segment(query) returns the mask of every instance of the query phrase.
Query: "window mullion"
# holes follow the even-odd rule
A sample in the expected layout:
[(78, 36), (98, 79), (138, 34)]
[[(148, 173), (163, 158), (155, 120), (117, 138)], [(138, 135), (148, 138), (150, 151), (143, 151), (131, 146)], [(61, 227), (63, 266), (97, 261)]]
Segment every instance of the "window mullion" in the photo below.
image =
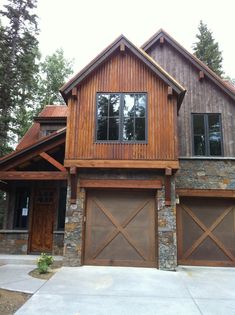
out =
[(136, 135), (135, 128), (136, 130), (135, 125), (136, 111), (136, 95), (135, 93), (134, 100), (134, 112), (133, 121), (133, 125), (134, 139), (132, 140), (136, 141)]
[(210, 150), (209, 135), (209, 127), (208, 118), (208, 114), (205, 114), (204, 116), (204, 120), (205, 136), (206, 152), (206, 156), (210, 156)]
[(123, 139), (123, 119), (124, 103), (124, 94), (122, 93), (120, 93), (120, 103), (119, 118), (119, 141), (121, 141), (122, 143)]
[(111, 98), (109, 94), (108, 108), (107, 115), (108, 113), (107, 120), (107, 140), (109, 140), (109, 117), (110, 103), (110, 98)]

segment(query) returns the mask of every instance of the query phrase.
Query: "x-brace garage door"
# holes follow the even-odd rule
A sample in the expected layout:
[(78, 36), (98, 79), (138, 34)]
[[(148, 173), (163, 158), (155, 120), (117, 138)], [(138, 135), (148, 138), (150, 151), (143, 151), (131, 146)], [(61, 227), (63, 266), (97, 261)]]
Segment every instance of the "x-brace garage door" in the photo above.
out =
[(222, 266), (235, 266), (235, 203), (234, 199), (212, 198), (192, 198), (186, 197), (184, 198), (180, 198), (180, 204), (177, 208), (177, 228), (178, 250), (178, 264), (197, 265)]
[(150, 191), (135, 191), (131, 190), (105, 190), (89, 191), (87, 195), (87, 209), (86, 218), (85, 241), (85, 253), (84, 264), (101, 265), (134, 266), (156, 266), (155, 247), (155, 205), (154, 192)]

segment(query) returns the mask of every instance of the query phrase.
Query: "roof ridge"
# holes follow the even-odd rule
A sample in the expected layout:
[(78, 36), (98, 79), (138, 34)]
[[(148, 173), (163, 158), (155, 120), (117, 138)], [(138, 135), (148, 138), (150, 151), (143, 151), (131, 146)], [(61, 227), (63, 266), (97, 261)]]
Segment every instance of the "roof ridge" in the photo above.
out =
[[(73, 87), (81, 83), (89, 75), (111, 55), (116, 51), (122, 42), (127, 48), (129, 50), (138, 58), (142, 60), (151, 70), (167, 84), (173, 88), (177, 94), (181, 98), (183, 93), (187, 90), (178, 82), (166, 71), (154, 60), (140, 48), (136, 46), (129, 40), (123, 35), (121, 35), (100, 53), (86, 66), (79, 72), (60, 89), (60, 92), (66, 100)], [(181, 101), (178, 102), (181, 103)]]
[[(176, 40), (167, 32), (163, 29), (161, 28), (142, 45), (141, 48), (146, 51), (156, 43), (160, 34), (162, 33), (164, 35), (171, 41), (176, 45), (172, 45), (175, 49), (182, 50), (186, 55), (197, 63), (199, 67), (203, 68), (207, 73), (207, 77), (208, 76), (214, 81), (213, 78), (219, 83), (221, 84), (224, 89), (228, 90), (228, 94), (235, 100), (235, 94), (234, 90), (227, 85), (223, 80), (221, 77), (220, 77), (211, 69), (203, 62), (192, 53), (190, 52)], [(231, 93), (233, 94), (231, 96), (230, 92)]]

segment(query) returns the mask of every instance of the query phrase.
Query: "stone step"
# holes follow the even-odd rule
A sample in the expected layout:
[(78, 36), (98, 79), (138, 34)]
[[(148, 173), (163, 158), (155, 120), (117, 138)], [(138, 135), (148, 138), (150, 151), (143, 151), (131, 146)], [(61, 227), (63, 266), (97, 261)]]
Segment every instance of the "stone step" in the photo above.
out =
[[(37, 263), (37, 259), (41, 256), (39, 255), (13, 255), (0, 254), (0, 265), (9, 264), (31, 265), (35, 265), (35, 267)], [(63, 261), (63, 256), (53, 256), (54, 260), (54, 261), (53, 265), (57, 266), (61, 266)]]

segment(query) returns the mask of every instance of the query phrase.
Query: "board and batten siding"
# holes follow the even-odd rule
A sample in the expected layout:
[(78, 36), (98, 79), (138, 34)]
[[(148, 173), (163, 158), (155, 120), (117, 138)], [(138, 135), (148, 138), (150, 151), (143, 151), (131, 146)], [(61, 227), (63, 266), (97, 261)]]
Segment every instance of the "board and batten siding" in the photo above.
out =
[[(69, 99), (68, 106), (69, 107), (66, 144), (66, 160), (72, 160), (81, 159), (126, 160), (178, 160), (177, 129), (177, 109), (175, 96), (168, 97), (168, 86), (160, 79), (142, 62), (128, 51), (124, 55), (116, 54), (112, 56), (91, 75), (78, 86), (78, 100)], [(96, 115), (96, 98), (97, 92), (147, 92), (147, 143), (123, 143), (117, 142), (107, 143), (96, 143), (95, 139)]]
[(206, 76), (203, 80), (199, 81), (199, 70), (192, 64), (174, 48), (165, 42), (163, 46), (155, 45), (147, 52), (151, 57), (171, 75), (181, 84), (185, 87), (187, 91), (179, 113), (178, 121), (179, 141), (180, 156), (188, 157), (192, 156), (192, 138), (191, 113), (221, 113), (223, 140), (224, 156), (229, 157), (235, 157), (235, 105), (233, 100), (211, 81)]

